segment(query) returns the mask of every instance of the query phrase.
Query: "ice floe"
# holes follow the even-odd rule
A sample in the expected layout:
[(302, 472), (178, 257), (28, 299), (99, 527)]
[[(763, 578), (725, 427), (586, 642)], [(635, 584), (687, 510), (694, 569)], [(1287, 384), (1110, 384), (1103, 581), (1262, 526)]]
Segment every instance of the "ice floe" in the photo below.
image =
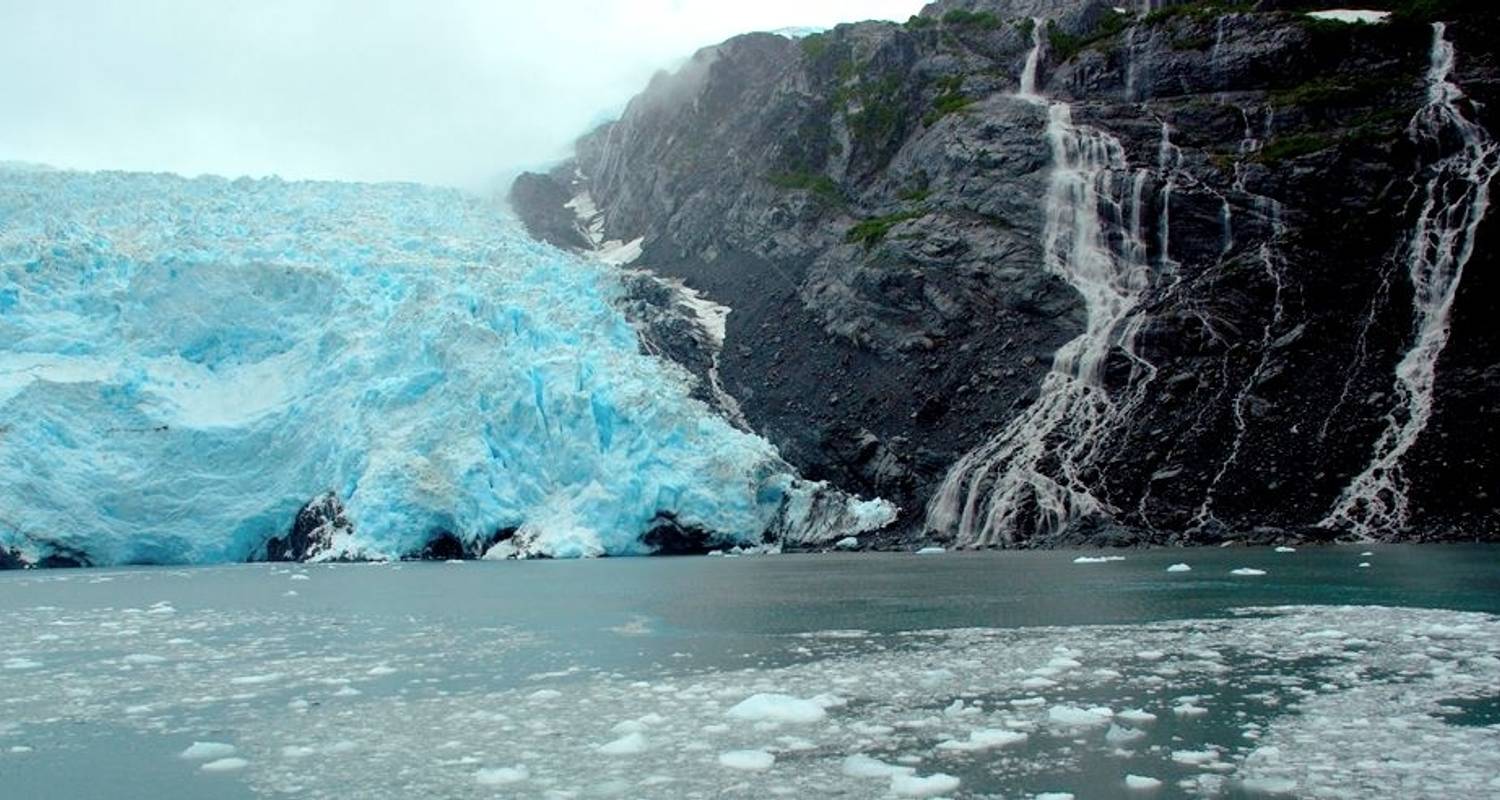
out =
[(234, 755), (237, 749), (234, 745), (218, 742), (194, 742), (179, 754), (180, 758), (191, 760), (218, 760)]
[(813, 700), (803, 699), (782, 694), (770, 693), (760, 693), (749, 697), (729, 709), (726, 713), (731, 718), (748, 721), (763, 721), (793, 723), (812, 723), (823, 719), (827, 714), (824, 705)]
[[(1500, 618), (1441, 610), (1346, 607), (1258, 608), (1221, 618), (1124, 625), (879, 632), (829, 631), (783, 637), (784, 654), (735, 666), (663, 657), (650, 671), (577, 669), (576, 653), (540, 666), (533, 661), (556, 645), (509, 628), (483, 629), (430, 617), (407, 625), (346, 612), (188, 610), (169, 615), (35, 607), (0, 613), (0, 650), (22, 659), (42, 632), (60, 635), (71, 660), (59, 668), (8, 671), (0, 753), (34, 743), (17, 732), (78, 723), (126, 726), (145, 738), (175, 736), (166, 751), (267, 795), (354, 796), (376, 800), (503, 793), (532, 797), (1037, 797), (1036, 792), (1090, 794), (1058, 778), (1106, 765), (1118, 795), (1390, 796), (1396, 787), (1420, 786), (1433, 796), (1488, 797), (1500, 765), (1493, 728), (1456, 726), (1440, 711), (1459, 699), (1492, 697), (1500, 679)], [(160, 654), (170, 661), (150, 668), (121, 669), (123, 653)], [(1024, 684), (1044, 674), (1053, 683), (1040, 694)], [(232, 679), (273, 675), (279, 680), (235, 685)], [(525, 654), (525, 670), (511, 671), (502, 662)]]
[(776, 761), (774, 754), (761, 750), (735, 750), (719, 754), (718, 761), (721, 766), (731, 769), (745, 771), (762, 771), (770, 769)]

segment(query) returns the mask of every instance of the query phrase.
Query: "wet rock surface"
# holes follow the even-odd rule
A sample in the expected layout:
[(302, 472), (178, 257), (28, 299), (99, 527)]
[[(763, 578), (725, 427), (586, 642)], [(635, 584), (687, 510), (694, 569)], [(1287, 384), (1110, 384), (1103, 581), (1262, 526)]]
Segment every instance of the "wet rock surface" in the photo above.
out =
[(270, 538), (266, 544), (266, 560), (273, 562), (291, 561), (295, 562), (308, 561), (332, 548), (334, 537), (340, 533), (349, 534), (354, 527), (346, 516), (343, 503), (335, 493), (329, 492), (311, 500), (298, 512), (292, 525), (285, 536)]
[[(1384, 25), (1320, 22), (1284, 4), (1158, 3), (1152, 13), (1086, 0), (944, 0), (905, 24), (857, 23), (800, 40), (754, 33), (703, 51), (677, 74), (658, 76), (617, 121), (582, 138), (574, 162), (519, 182), (512, 198), (533, 234), (568, 248), (577, 245), (542, 221), (582, 186), (593, 196), (608, 240), (645, 239), (640, 265), (731, 307), (719, 371), (748, 421), (808, 477), (891, 499), (904, 509), (886, 544), (948, 538), (925, 514), (952, 464), (1035, 404), (1059, 348), (1084, 332), (1090, 320), (1085, 299), (1049, 265), (1047, 199), (1055, 166), (1048, 109), (1067, 103), (1074, 124), (1108, 133), (1125, 164), (1111, 179), (1137, 181), (1132, 207), (1100, 208), (1101, 238), (1118, 252), (1136, 242), (1150, 281), (1129, 321), (1133, 339), (1112, 349), (1102, 368), (1102, 387), (1126, 412), (1113, 422), (1074, 477), (1104, 508), (1058, 527), (1024, 526), (1007, 544), (1032, 546), (1324, 539), (1356, 533), (1394, 539), (1468, 539), (1500, 536), (1495, 480), (1500, 473), (1500, 341), (1494, 328), (1497, 221), (1484, 219), (1451, 307), (1449, 342), (1439, 358), (1431, 419), (1400, 465), (1409, 510), (1402, 525), (1362, 531), (1327, 523), (1330, 510), (1366, 466), (1389, 419), (1408, 413), (1393, 376), (1416, 338), (1408, 251), (1426, 179), (1460, 143), (1422, 144), (1408, 128), (1428, 98), (1435, 21), (1445, 21), (1463, 113), (1483, 129), (1500, 130), (1496, 11), (1467, 4), (1362, 4), (1397, 10)], [(1033, 51), (1037, 98), (1017, 97)]]

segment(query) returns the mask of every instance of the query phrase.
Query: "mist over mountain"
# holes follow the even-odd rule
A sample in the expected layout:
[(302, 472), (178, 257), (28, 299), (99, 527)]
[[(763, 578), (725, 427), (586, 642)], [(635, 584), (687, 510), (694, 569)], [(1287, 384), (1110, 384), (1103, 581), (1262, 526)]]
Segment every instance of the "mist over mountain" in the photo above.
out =
[(800, 25), (825, 26), (856, 18), (905, 18), (921, 5), (913, 0), (730, 4), (697, 0), (531, 2), (291, 0), (250, 3), (203, 3), (186, 0), (64, 0), (0, 3), (0, 104), (7, 120), (0, 132), (0, 157), (73, 168), (351, 180), (400, 180), (488, 190), (523, 167), (562, 158), (573, 135), (615, 115), (656, 70), (673, 67), (698, 48), (744, 31)]

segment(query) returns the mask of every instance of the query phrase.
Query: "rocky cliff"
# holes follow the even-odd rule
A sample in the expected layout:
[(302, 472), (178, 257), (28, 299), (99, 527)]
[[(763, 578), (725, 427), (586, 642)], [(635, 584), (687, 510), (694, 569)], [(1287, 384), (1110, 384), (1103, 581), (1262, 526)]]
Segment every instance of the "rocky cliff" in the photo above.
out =
[[(903, 516), (885, 541), (927, 539), (967, 546), (1041, 546), (1072, 543), (1209, 543), (1241, 538), (1493, 538), (1500, 534), (1500, 344), (1496, 214), (1484, 215), (1497, 155), (1497, 12), (1485, 4), (1432, 1), (1361, 4), (1394, 13), (1366, 24), (1306, 13), (1310, 3), (1158, 2), (1126, 10), (1095, 0), (941, 0), (904, 24), (861, 22), (802, 39), (752, 33), (700, 52), (676, 74), (658, 76), (617, 121), (583, 137), (571, 162), (517, 182), (511, 200), (534, 234), (580, 250), (579, 240), (643, 240), (638, 266), (680, 281), (730, 309), (716, 376), (750, 424), (809, 476), (899, 502)], [(581, 198), (589, 224), (569, 228), (563, 199)]]

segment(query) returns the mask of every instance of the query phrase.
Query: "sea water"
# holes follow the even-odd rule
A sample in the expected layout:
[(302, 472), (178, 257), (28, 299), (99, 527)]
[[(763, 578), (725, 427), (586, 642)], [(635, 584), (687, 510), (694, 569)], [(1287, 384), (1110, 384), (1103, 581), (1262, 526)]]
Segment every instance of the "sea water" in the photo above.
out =
[(1483, 796), (1500, 790), (1500, 732), (1494, 712), (1500, 699), (1500, 549), (1481, 546), (1319, 548), (1037, 553), (857, 554), (623, 560), (243, 566), (0, 573), (0, 795), (17, 798), (482, 797), (1037, 797)]

